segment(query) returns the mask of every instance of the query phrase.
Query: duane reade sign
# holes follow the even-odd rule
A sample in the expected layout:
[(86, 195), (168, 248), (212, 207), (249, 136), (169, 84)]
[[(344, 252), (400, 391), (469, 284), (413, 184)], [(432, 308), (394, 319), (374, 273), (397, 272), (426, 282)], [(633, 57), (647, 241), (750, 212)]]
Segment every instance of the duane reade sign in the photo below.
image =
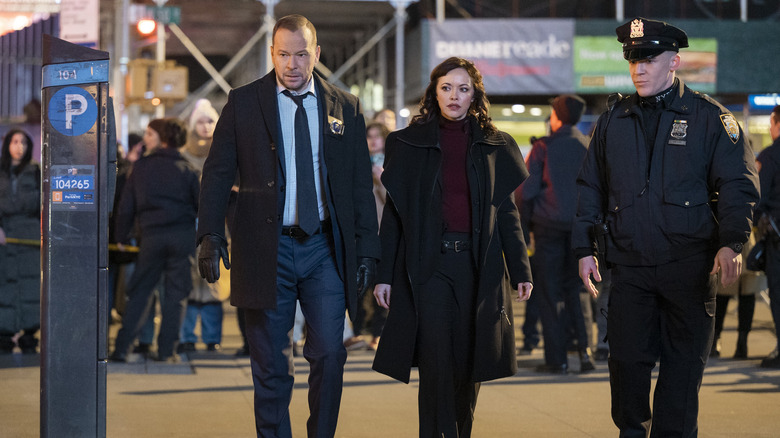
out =
[(554, 94), (573, 91), (573, 74), (572, 61), (574, 30), (574, 19), (537, 19), (533, 20), (501, 19), (467, 20), (453, 19), (442, 22), (428, 21), (429, 31), (429, 58), (427, 72), (443, 60), (453, 56), (463, 57), (473, 61), (482, 74), (487, 94)]

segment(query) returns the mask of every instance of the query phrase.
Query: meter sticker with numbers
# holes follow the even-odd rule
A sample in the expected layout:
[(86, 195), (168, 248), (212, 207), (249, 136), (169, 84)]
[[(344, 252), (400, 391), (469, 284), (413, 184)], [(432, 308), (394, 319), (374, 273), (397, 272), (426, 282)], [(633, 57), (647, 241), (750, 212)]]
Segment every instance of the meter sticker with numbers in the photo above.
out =
[(96, 124), (98, 112), (97, 104), (94, 97), (88, 92), (82, 88), (74, 86), (69, 86), (58, 90), (50, 100), (48, 112), (49, 121), (55, 129), (63, 135), (72, 136), (79, 136), (87, 132)]
[(52, 166), (51, 177), (51, 196), (52, 206), (56, 209), (68, 209), (70, 210), (93, 209), (95, 202), (96, 187), (95, 186), (95, 167), (90, 165), (56, 165)]

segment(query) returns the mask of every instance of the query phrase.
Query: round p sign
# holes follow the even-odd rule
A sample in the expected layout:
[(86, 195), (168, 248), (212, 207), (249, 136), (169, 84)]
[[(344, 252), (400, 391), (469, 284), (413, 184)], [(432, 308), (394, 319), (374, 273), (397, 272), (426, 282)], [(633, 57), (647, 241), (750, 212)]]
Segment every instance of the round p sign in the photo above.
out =
[(95, 125), (98, 111), (96, 101), (90, 93), (80, 87), (70, 86), (61, 89), (55, 93), (49, 102), (48, 117), (51, 124), (57, 131), (64, 135), (71, 136), (79, 136), (87, 132)]

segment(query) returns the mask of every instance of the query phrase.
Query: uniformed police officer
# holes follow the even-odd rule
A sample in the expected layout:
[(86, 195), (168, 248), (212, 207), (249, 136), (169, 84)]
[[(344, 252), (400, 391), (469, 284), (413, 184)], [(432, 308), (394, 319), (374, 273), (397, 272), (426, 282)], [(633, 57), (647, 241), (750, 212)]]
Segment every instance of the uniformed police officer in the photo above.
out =
[[(578, 178), (579, 200), (572, 238), (582, 280), (595, 297), (597, 293), (591, 278), (600, 282), (597, 259), (612, 266), (612, 285), (608, 316), (609, 360), (613, 420), (620, 430), (620, 436), (687, 437), (697, 436), (698, 394), (714, 331), (715, 294), (714, 281), (729, 285), (741, 274), (741, 250), (750, 233), (754, 205), (758, 200), (758, 183), (753, 155), (733, 115), (710, 97), (690, 90), (675, 74), (680, 65), (679, 49), (688, 47), (687, 33), (666, 23), (637, 17), (616, 29), (637, 93), (617, 100), (600, 118)], [(650, 402), (651, 372), (660, 358), (660, 366), (651, 415)]]

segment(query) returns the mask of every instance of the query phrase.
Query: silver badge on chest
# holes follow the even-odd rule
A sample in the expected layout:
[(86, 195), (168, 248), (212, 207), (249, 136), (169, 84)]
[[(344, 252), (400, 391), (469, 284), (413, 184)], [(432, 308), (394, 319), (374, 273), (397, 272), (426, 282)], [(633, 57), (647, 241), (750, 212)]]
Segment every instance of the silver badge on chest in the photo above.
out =
[(676, 145), (685, 145), (686, 143), (687, 131), (688, 127), (687, 120), (675, 120), (671, 130), (669, 144)]

